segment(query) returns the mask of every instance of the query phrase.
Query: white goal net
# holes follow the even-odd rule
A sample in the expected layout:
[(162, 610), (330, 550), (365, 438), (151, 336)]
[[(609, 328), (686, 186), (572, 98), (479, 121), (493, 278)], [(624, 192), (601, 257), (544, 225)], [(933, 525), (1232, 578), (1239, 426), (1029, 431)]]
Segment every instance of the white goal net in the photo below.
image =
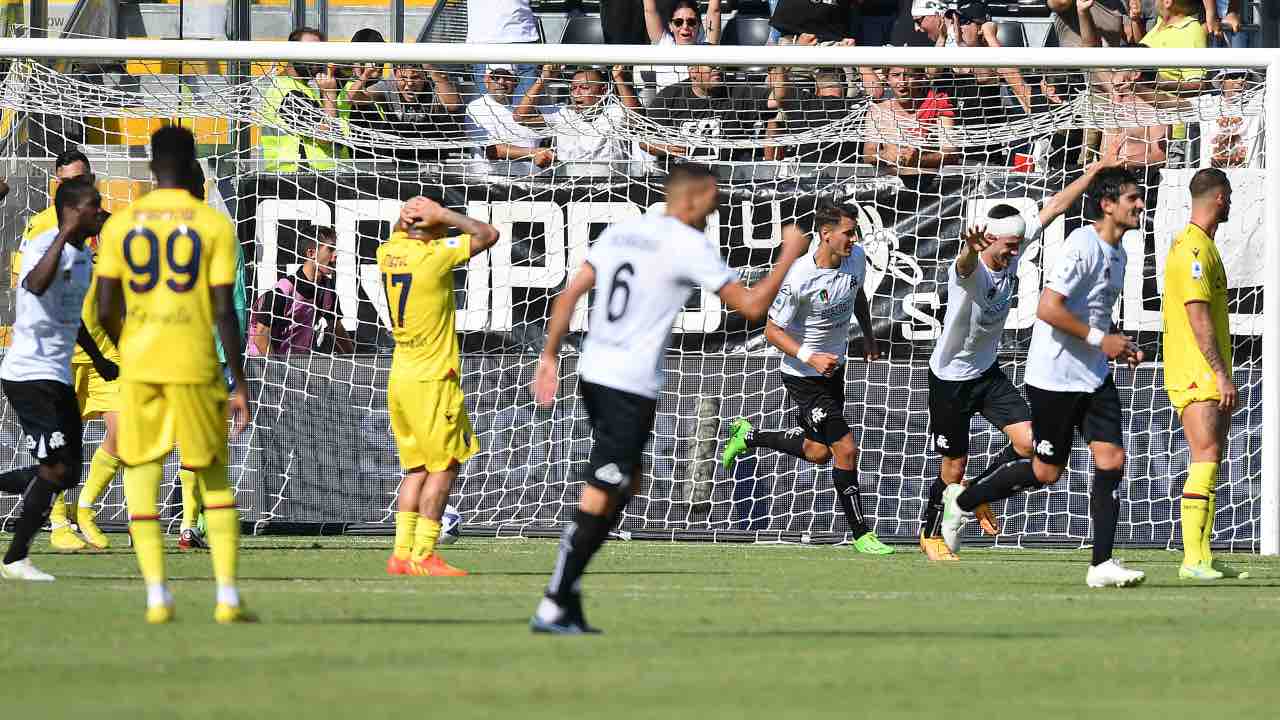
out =
[[(245, 520), (261, 531), (390, 530), (400, 472), (386, 412), (385, 387), (392, 349), (385, 296), (374, 258), (404, 200), (423, 193), (500, 228), (501, 241), (455, 274), (464, 391), (482, 452), (464, 466), (452, 498), (472, 533), (549, 534), (571, 516), (591, 440), (573, 370), (586, 313), (574, 318), (560, 398), (552, 409), (537, 408), (528, 390), (551, 301), (603, 229), (662, 206), (662, 168), (678, 158), (709, 163), (721, 174), (722, 200), (707, 232), (748, 282), (768, 271), (787, 222), (808, 229), (817, 202), (855, 206), (869, 263), (866, 291), (883, 360), (863, 363), (856, 326), (848, 366), (846, 415), (858, 438), (864, 511), (882, 539), (915, 536), (927, 487), (939, 470), (927, 423), (927, 364), (946, 304), (946, 269), (958, 250), (960, 231), (998, 202), (1031, 214), (1093, 161), (1119, 157), (1143, 179), (1147, 207), (1141, 228), (1124, 237), (1129, 266), (1115, 322), (1140, 342), (1150, 360), (1135, 370), (1116, 368), (1129, 453), (1118, 542), (1177, 546), (1178, 501), (1188, 462), (1186, 442), (1163, 389), (1160, 350), (1163, 257), (1189, 216), (1188, 182), (1199, 167), (1222, 167), (1234, 183), (1234, 213), (1218, 235), (1230, 284), (1235, 379), (1240, 391), (1218, 490), (1214, 542), (1230, 548), (1261, 550), (1273, 491), (1263, 470), (1265, 448), (1278, 434), (1263, 422), (1264, 288), (1277, 278), (1264, 230), (1269, 204), (1266, 68), (1259, 62), (1202, 68), (988, 67), (993, 55), (938, 54), (935, 68), (892, 67), (907, 56), (842, 50), (839, 66), (765, 65), (805, 49), (755, 49), (754, 64), (634, 65), (642, 49), (599, 47), (579, 65), (459, 65), (458, 46), (362, 46), (361, 62), (175, 59), (208, 54), (219, 44), (173, 43), (175, 60), (136, 60), (125, 43), (108, 43), (96, 61), (43, 59), (11, 49), (0, 86), (5, 174), (13, 190), (0, 215), (0, 243), (16, 252), (25, 220), (49, 204), (54, 157), (73, 148), (86, 152), (110, 207), (119, 208), (149, 189), (146, 139), (161, 124), (181, 121), (197, 134), (211, 203), (235, 220), (244, 257), (253, 424), (233, 445), (233, 474)], [(761, 327), (725, 310), (714, 294), (699, 290), (676, 321), (648, 464), (650, 487), (629, 506), (622, 527), (634, 536), (831, 542), (847, 539), (827, 469), (761, 450), (724, 472), (716, 460), (730, 422), (739, 415), (766, 429), (789, 429), (795, 421)], [(1004, 503), (999, 544), (1089, 543), (1088, 452), (1079, 444), (1059, 484)], [(1070, 231), (1089, 219), (1079, 202), (1025, 251), (999, 360), (1019, 386), (1042, 278)], [(1007, 441), (981, 418), (974, 419), (968, 476), (974, 476)], [(29, 463), (13, 413), (5, 405), (0, 424), (0, 460)], [(100, 502), (100, 524), (127, 520), (118, 479)], [(248, 43), (240, 51), (271, 55), (280, 44)], [(103, 434), (96, 420), (87, 424), (87, 454)], [(170, 484), (165, 513), (177, 514), (181, 494)], [(560, 63), (569, 53), (547, 46), (547, 59)]]

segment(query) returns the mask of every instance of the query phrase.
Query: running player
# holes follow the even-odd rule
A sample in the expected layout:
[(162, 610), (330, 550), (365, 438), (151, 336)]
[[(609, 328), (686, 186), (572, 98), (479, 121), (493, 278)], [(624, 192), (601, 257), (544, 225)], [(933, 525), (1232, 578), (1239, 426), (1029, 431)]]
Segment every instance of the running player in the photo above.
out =
[[(984, 225), (962, 234), (963, 245), (948, 271), (947, 307), (942, 332), (930, 359), (929, 390), (930, 425), (936, 451), (942, 456), (940, 474), (931, 485), (921, 521), (920, 547), (930, 560), (957, 560), (941, 537), (942, 496), (947, 485), (963, 483), (968, 456), (970, 419), (979, 413), (1009, 438), (1010, 443), (970, 485), (976, 485), (1004, 464), (1030, 458), (1032, 451), (1031, 413), (1024, 398), (998, 364), (998, 349), (1009, 311), (1018, 292), (1018, 265), (1024, 245), (1037, 241), (1043, 230), (1076, 203), (1100, 170), (1119, 165), (1115, 162), (1100, 162), (1092, 165), (1027, 221), (1013, 205), (999, 204), (989, 209)], [(998, 535), (998, 526), (987, 503), (1009, 496), (1025, 488), (987, 485), (974, 488), (981, 500), (973, 511), (987, 533)]]
[[(456, 306), (453, 291), (453, 270), (494, 245), (500, 236), (494, 227), (447, 209), (430, 199), (420, 197), (407, 202), (391, 238), (377, 250), (392, 331), (396, 344), (386, 392), (392, 429), (405, 475), (399, 491), (394, 550), (387, 563), (388, 575), (460, 576), (468, 573), (446, 563), (435, 550), (441, 530), (441, 519), (460, 465), (479, 451), (479, 442), (469, 423), (460, 382), (461, 366), (455, 321)], [(464, 231), (462, 236), (446, 237), (450, 227)]]
[(1163, 306), (1164, 329), (1163, 342), (1165, 385), (1170, 401), (1179, 414), (1192, 458), (1181, 501), (1181, 519), (1184, 554), (1178, 577), (1185, 579), (1206, 580), (1248, 576), (1213, 558), (1210, 545), (1215, 515), (1215, 485), (1232, 413), (1238, 404), (1238, 392), (1232, 380), (1232, 352), (1225, 267), (1214, 240), (1218, 229), (1230, 216), (1232, 188), (1227, 175), (1220, 169), (1208, 168), (1198, 171), (1190, 181), (1191, 215), (1189, 224), (1175, 239), (1166, 261)]
[(1089, 446), (1094, 465), (1090, 502), (1093, 536), (1092, 561), (1085, 580), (1089, 587), (1128, 586), (1143, 582), (1144, 572), (1130, 569), (1112, 557), (1125, 461), (1120, 398), (1111, 376), (1110, 360), (1120, 360), (1136, 366), (1144, 356), (1130, 337), (1112, 331), (1112, 310), (1124, 287), (1126, 256), (1121, 240), (1125, 232), (1139, 227), (1144, 205), (1139, 181), (1130, 171), (1111, 167), (1096, 173), (1086, 192), (1096, 207), (1096, 220), (1071, 232), (1063, 255), (1051, 270), (1040, 299), (1027, 362), (1026, 387), (1031, 413), (1035, 456), (1032, 462), (1011, 462), (997, 470), (987, 482), (967, 489), (956, 483), (944, 491), (943, 536), (952, 551), (959, 547), (959, 532), (983, 499), (981, 487), (1026, 489), (1055, 483), (1066, 467), (1077, 428)]
[[(79, 317), (92, 279), (91, 251), (86, 247), (87, 239), (100, 231), (105, 217), (98, 192), (89, 178), (77, 178), (61, 183), (54, 197), (59, 226), (41, 231), (22, 245), (12, 343), (0, 365), (0, 383), (26, 437), (27, 449), (39, 464), (0, 475), (0, 490), (24, 495), (22, 511), (0, 570), (0, 577), (23, 580), (52, 581), (54, 577), (37, 569), (27, 558), (31, 541), (49, 515), (54, 496), (78, 485), (81, 465), (82, 422), (72, 383), (71, 359), (76, 342), (93, 345)], [(101, 363), (108, 362), (91, 346), (88, 355)], [(104, 375), (113, 375), (115, 369), (103, 367)]]
[(642, 487), (643, 452), (655, 422), (658, 395), (664, 380), (662, 362), (675, 319), (694, 287), (716, 292), (727, 305), (754, 321), (764, 317), (790, 267), (808, 248), (808, 239), (794, 226), (785, 227), (782, 252), (772, 272), (747, 290), (719, 255), (718, 242), (709, 242), (705, 232), (708, 216), (716, 210), (718, 199), (717, 176), (706, 167), (688, 164), (671, 166), (665, 182), (666, 212), (652, 211), (640, 219), (612, 226), (593, 244), (584, 263), (555, 300), (533, 386), (536, 402), (547, 406), (555, 400), (559, 384), (558, 353), (579, 299), (594, 289), (589, 326), (578, 365), (579, 389), (592, 427), (593, 444), (577, 511), (563, 533), (554, 570), (543, 598), (531, 620), (532, 631), (562, 634), (598, 632), (585, 621), (579, 587), (585, 567), (607, 538), (614, 517)]
[[(217, 591), (214, 618), (219, 623), (249, 622), (256, 618), (242, 608), (236, 583), (240, 518), (228, 480), (227, 406), (237, 435), (247, 423), (248, 407), (233, 298), (236, 236), (231, 221), (187, 192), (196, 161), (194, 136), (185, 128), (166, 126), (151, 136), (151, 165), (157, 188), (111, 218), (102, 230), (99, 267), (99, 316), (122, 356), (118, 449), (125, 471), (125, 489), (132, 539), (147, 591), (147, 622), (165, 623), (173, 618), (173, 601), (166, 584), (163, 545), (157, 503), (165, 458), (175, 445), (180, 447), (184, 464), (195, 469), (205, 507)], [(229, 398), (211, 338), (216, 323), (236, 386)]]
[(815, 251), (798, 260), (787, 276), (769, 312), (766, 327), (766, 340), (783, 354), (782, 381), (797, 412), (797, 430), (756, 432), (744, 417), (734, 420), (721, 461), (726, 470), (747, 450), (763, 446), (823, 465), (834, 459), (833, 484), (852, 537), (855, 551), (877, 555), (893, 554), (893, 548), (882, 543), (866, 523), (861, 506), (857, 469), (858, 445), (845, 416), (845, 359), (849, 343), (852, 318), (856, 317), (862, 332), (862, 355), (868, 362), (879, 358), (879, 351), (873, 335), (868, 300), (862, 288), (866, 273), (866, 255), (860, 244), (856, 214), (842, 206), (824, 206), (817, 209), (814, 224), (819, 239)]

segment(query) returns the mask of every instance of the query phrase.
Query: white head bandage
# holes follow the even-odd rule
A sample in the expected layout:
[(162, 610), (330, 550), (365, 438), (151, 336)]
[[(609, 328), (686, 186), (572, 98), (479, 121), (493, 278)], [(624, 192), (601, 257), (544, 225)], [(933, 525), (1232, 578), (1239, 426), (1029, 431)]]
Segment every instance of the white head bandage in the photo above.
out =
[(986, 222), (985, 232), (990, 235), (996, 237), (1003, 237), (1012, 236), (1023, 237), (1025, 234), (1026, 224), (1021, 215), (1013, 215), (1008, 217), (997, 219), (988, 218)]

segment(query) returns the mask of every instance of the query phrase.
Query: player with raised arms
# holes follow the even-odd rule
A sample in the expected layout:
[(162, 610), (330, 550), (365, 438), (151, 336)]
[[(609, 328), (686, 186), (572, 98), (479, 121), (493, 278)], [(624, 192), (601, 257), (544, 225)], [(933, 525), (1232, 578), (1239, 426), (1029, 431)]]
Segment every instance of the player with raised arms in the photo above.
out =
[(610, 226), (591, 247), (585, 260), (554, 303), (532, 390), (539, 405), (553, 404), (559, 385), (558, 354), (578, 300), (594, 289), (594, 300), (578, 366), (579, 390), (592, 427), (593, 443), (577, 511), (563, 533), (555, 566), (544, 597), (530, 621), (532, 631), (562, 634), (598, 632), (585, 621), (579, 586), (585, 568), (606, 539), (615, 517), (642, 488), (643, 453), (655, 422), (658, 395), (664, 382), (662, 363), (675, 318), (695, 287), (716, 292), (726, 305), (754, 321), (764, 318), (789, 268), (808, 248), (808, 240), (795, 226), (784, 227), (781, 253), (773, 270), (748, 290), (719, 254), (719, 242), (706, 236), (707, 217), (718, 207), (717, 175), (702, 165), (678, 164), (671, 167), (665, 182), (666, 212), (652, 211), (639, 219)]
[(833, 484), (857, 552), (884, 556), (894, 552), (867, 525), (862, 511), (857, 469), (858, 445), (845, 416), (845, 361), (854, 317), (862, 329), (862, 355), (868, 362), (880, 358), (873, 332), (868, 301), (862, 287), (866, 273), (866, 254), (860, 244), (856, 213), (841, 206), (828, 205), (817, 208), (814, 225), (818, 238), (815, 250), (798, 260), (790, 270), (768, 314), (765, 333), (767, 341), (784, 355), (781, 370), (783, 383), (797, 412), (797, 428), (783, 431), (755, 431), (746, 418), (737, 418), (731, 425), (729, 439), (722, 455), (722, 465), (729, 470), (738, 457), (757, 446), (780, 451), (821, 465), (834, 459)]
[(1008, 437), (1010, 443), (971, 484), (978, 503), (973, 509), (985, 532), (995, 536), (1000, 531), (988, 504), (1030, 488), (980, 482), (1008, 462), (1028, 462), (1032, 454), (1031, 413), (1024, 398), (998, 364), (998, 350), (1008, 314), (1018, 291), (1018, 269), (1023, 247), (1039, 239), (1042, 232), (1080, 198), (1099, 171), (1119, 164), (1109, 161), (1092, 164), (1081, 176), (1055, 195), (1028, 222), (1014, 206), (1001, 203), (990, 208), (983, 223), (962, 234), (963, 243), (954, 262), (948, 266), (947, 306), (941, 334), (930, 357), (929, 390), (930, 425), (935, 450), (942, 456), (940, 474), (931, 485), (921, 521), (920, 547), (930, 560), (958, 560), (941, 536), (942, 497), (947, 486), (964, 483), (970, 440), (970, 418), (979, 413)]
[(78, 485), (81, 470), (82, 422), (72, 379), (71, 360), (76, 343), (82, 344), (107, 377), (115, 371), (102, 364), (111, 362), (101, 356), (81, 320), (82, 306), (91, 284), (92, 262), (87, 240), (100, 231), (104, 218), (100, 195), (89, 178), (75, 178), (62, 183), (54, 194), (58, 225), (39, 232), (22, 244), (12, 341), (0, 367), (0, 385), (26, 437), (26, 447), (38, 465), (21, 468), (0, 475), (0, 491), (24, 495), (21, 513), (0, 569), (0, 578), (49, 582), (55, 578), (33, 566), (28, 556), (32, 539), (48, 517), (55, 496)]
[(944, 490), (943, 537), (953, 551), (959, 547), (959, 532), (984, 498), (982, 487), (1028, 489), (1055, 484), (1067, 466), (1077, 428), (1089, 446), (1094, 463), (1090, 502), (1093, 536), (1092, 559), (1085, 582), (1089, 587), (1130, 586), (1144, 581), (1144, 572), (1127, 568), (1112, 556), (1120, 505), (1119, 496), (1125, 461), (1120, 398), (1109, 369), (1112, 360), (1127, 361), (1133, 368), (1144, 358), (1133, 339), (1113, 330), (1112, 311), (1123, 290), (1127, 256), (1121, 242), (1125, 232), (1139, 227), (1144, 204), (1138, 179), (1127, 169), (1112, 167), (1096, 172), (1086, 191), (1097, 219), (1074, 230), (1067, 238), (1062, 256), (1055, 262), (1040, 298), (1026, 368), (1026, 391), (1030, 406), (1035, 458), (1030, 462), (1011, 462), (998, 469), (987, 482), (968, 488), (952, 484)]
[[(173, 599), (166, 585), (163, 545), (157, 503), (166, 457), (177, 444), (185, 466), (194, 469), (204, 503), (216, 588), (215, 621), (222, 624), (256, 620), (242, 607), (236, 583), (240, 521), (228, 475), (227, 406), (237, 435), (246, 427), (249, 413), (234, 300), (237, 242), (232, 222), (188, 192), (197, 161), (194, 136), (184, 128), (166, 125), (151, 137), (151, 167), (157, 187), (108, 220), (101, 233), (98, 287), (100, 321), (122, 354), (118, 454), (125, 467), (124, 485), (132, 540), (146, 586), (148, 623), (165, 623), (173, 619)], [(211, 336), (215, 323), (236, 385), (229, 396)]]
[[(385, 569), (389, 575), (462, 576), (468, 572), (448, 565), (435, 550), (441, 531), (441, 519), (460, 465), (481, 449), (467, 414), (460, 382), (461, 364), (455, 321), (453, 270), (494, 245), (500, 237), (496, 228), (453, 211), (421, 196), (406, 203), (390, 238), (376, 250), (395, 346), (387, 387), (387, 399), (391, 425), (404, 474), (398, 496), (394, 549)], [(465, 234), (447, 237), (450, 227), (459, 229)]]
[(1171, 405), (1178, 411), (1189, 448), (1191, 461), (1181, 500), (1181, 524), (1184, 552), (1179, 578), (1205, 580), (1249, 576), (1213, 559), (1210, 545), (1215, 515), (1215, 485), (1232, 413), (1238, 404), (1238, 392), (1232, 380), (1232, 350), (1225, 267), (1214, 240), (1218, 229), (1228, 219), (1231, 208), (1232, 187), (1226, 174), (1216, 167), (1199, 170), (1190, 181), (1191, 213), (1190, 222), (1174, 240), (1166, 262), (1163, 302), (1163, 350), (1165, 385)]

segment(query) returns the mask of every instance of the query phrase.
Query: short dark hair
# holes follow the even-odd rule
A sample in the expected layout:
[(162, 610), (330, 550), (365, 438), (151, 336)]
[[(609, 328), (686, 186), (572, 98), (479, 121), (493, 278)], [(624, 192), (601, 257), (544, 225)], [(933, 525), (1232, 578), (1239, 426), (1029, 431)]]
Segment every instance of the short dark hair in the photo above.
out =
[(1204, 168), (1194, 174), (1189, 185), (1190, 193), (1193, 198), (1202, 198), (1219, 189), (1229, 190), (1231, 186), (1229, 179), (1225, 172), (1218, 168)]
[(190, 194), (202, 201), (206, 198), (205, 185), (206, 177), (199, 162), (198, 161), (193, 163), (185, 180), (186, 188)]
[(292, 30), (287, 39), (290, 42), (296, 42), (301, 41), (301, 38), (306, 35), (314, 35), (323, 42), (328, 40), (326, 34), (317, 28), (309, 26), (301, 26)]
[(63, 219), (65, 207), (77, 206), (96, 196), (100, 196), (94, 182), (85, 176), (79, 176), (59, 184), (54, 200), (56, 214), (60, 223)]
[(316, 249), (320, 245), (336, 246), (336, 232), (334, 228), (330, 226), (311, 226), (312, 232), (303, 235), (298, 246), (298, 253), (300, 257), (304, 257)]
[(155, 132), (151, 138), (151, 167), (156, 175), (164, 174), (173, 180), (179, 181), (185, 184), (189, 182), (192, 169), (196, 162), (196, 148), (194, 136), (188, 128), (172, 125), (166, 125)]
[(988, 210), (987, 217), (992, 220), (998, 220), (1021, 215), (1020, 211), (1015, 207), (1006, 203), (1000, 203), (993, 206)]
[(833, 226), (838, 226), (843, 219), (848, 219), (853, 222), (854, 230), (858, 230), (857, 213), (843, 205), (823, 203), (816, 208), (814, 218), (814, 230), (820, 230), (824, 227)]
[(362, 28), (354, 33), (350, 42), (373, 42), (380, 43), (385, 42), (384, 36), (378, 30), (371, 28)]
[(599, 82), (607, 82), (608, 76), (603, 69), (595, 66), (583, 66), (574, 70), (574, 71), (571, 77), (575, 77), (580, 74), (593, 74), (597, 76)]
[(1087, 195), (1091, 215), (1096, 218), (1101, 216), (1103, 200), (1117, 201), (1124, 187), (1130, 185), (1140, 186), (1140, 180), (1134, 172), (1122, 167), (1115, 167), (1102, 170), (1098, 172), (1087, 188)]
[(89, 159), (83, 152), (78, 149), (71, 149), (61, 153), (56, 157), (54, 165), (55, 171), (64, 167), (78, 163), (83, 163), (87, 170), (91, 171), (91, 165)]
[(694, 163), (677, 163), (670, 166), (664, 185), (668, 189), (692, 182), (707, 180), (718, 181), (718, 176), (711, 168), (705, 165)]
[(668, 23), (674, 18), (675, 14), (679, 9), (686, 8), (690, 9), (694, 12), (696, 17), (701, 21), (702, 14), (697, 0), (678, 0), (672, 5), (671, 10), (666, 19)]

